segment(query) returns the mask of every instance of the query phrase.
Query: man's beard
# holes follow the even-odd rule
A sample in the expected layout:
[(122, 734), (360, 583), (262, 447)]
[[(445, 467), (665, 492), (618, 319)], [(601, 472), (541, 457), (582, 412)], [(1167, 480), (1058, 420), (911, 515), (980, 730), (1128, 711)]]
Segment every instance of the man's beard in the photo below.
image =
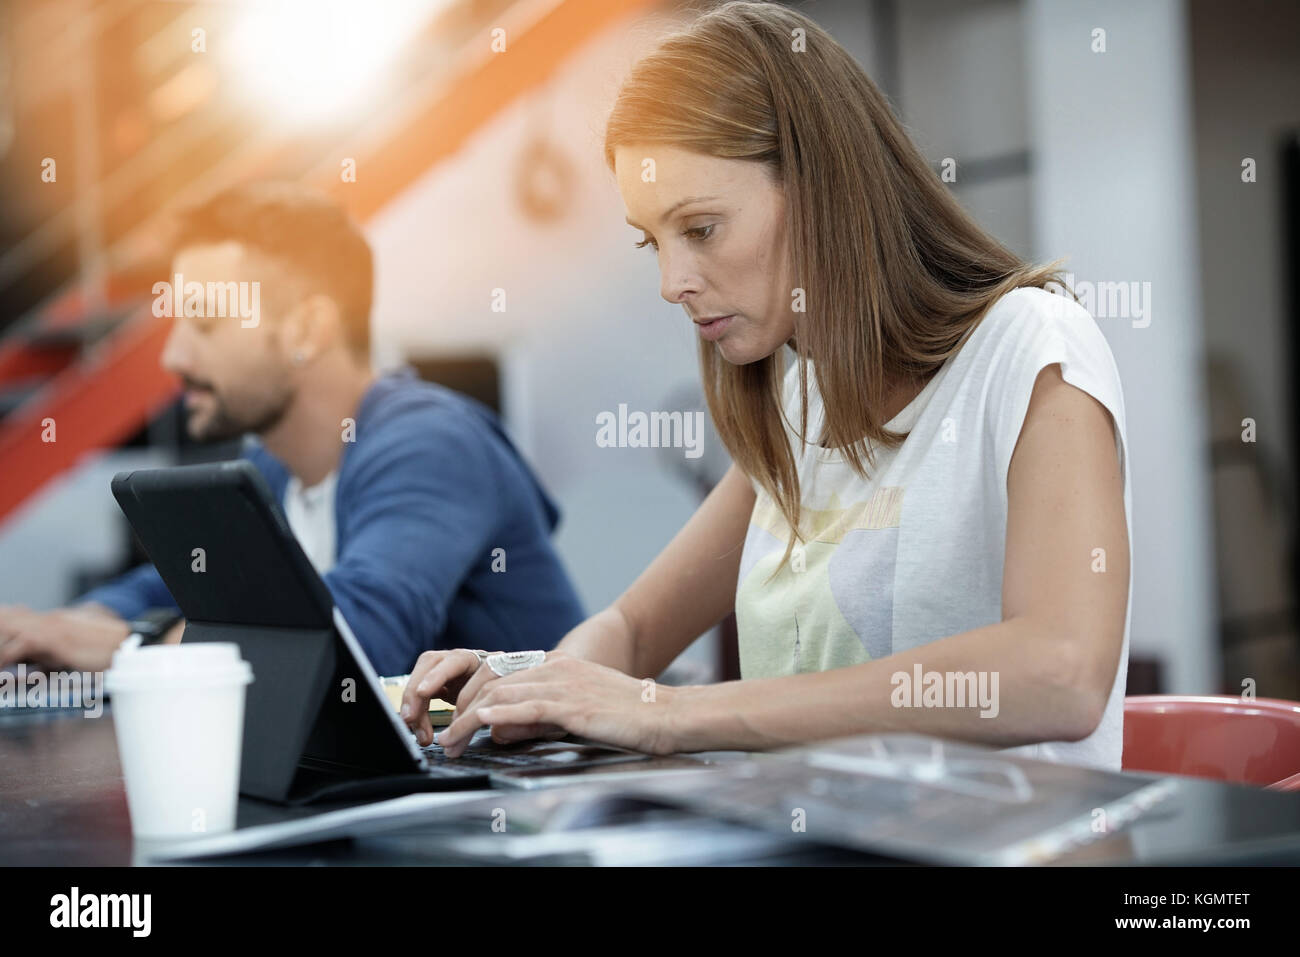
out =
[(260, 410), (256, 416), (240, 417), (232, 415), (219, 396), (211, 392), (215, 406), (212, 416), (199, 430), (189, 429), (192, 439), (202, 442), (216, 442), (238, 438), (250, 433), (261, 435), (275, 427), (283, 418), (289, 407), (292, 396), (287, 392), (280, 394), (274, 402)]

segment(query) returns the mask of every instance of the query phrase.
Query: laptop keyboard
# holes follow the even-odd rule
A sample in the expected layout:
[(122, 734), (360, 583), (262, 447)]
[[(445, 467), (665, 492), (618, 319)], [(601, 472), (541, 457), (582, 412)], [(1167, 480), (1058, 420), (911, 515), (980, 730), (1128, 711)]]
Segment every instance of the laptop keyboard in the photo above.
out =
[(441, 746), (435, 743), (421, 749), (429, 765), (429, 773), (438, 776), (480, 776), (484, 774), (552, 768), (563, 768), (625, 762), (644, 759), (645, 755), (596, 745), (562, 741), (536, 741), (510, 745), (502, 745), (492, 741), (490, 728), (483, 728), (476, 732), (464, 754), (454, 759), (448, 758)]

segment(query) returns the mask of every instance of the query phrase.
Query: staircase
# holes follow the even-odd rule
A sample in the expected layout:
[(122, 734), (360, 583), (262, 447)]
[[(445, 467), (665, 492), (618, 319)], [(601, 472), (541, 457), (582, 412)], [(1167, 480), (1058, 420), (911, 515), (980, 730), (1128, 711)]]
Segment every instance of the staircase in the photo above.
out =
[[(37, 1), (21, 5), (0, 31), (0, 44), (22, 52), (15, 71), (39, 76), (11, 106), (17, 117), (47, 115), (50, 102), (65, 96), (76, 107), (67, 160), (60, 160), (60, 178), (70, 166), (74, 182), (51, 184), (50, 196), (67, 198), (0, 249), (0, 524), (32, 495), (87, 454), (113, 447), (135, 434), (176, 399), (177, 384), (158, 364), (169, 321), (151, 315), (151, 282), (168, 274), (165, 253), (157, 243), (166, 210), (239, 182), (262, 178), (301, 179), (331, 193), (362, 224), (519, 97), (539, 86), (582, 45), (622, 20), (656, 4), (649, 0), (429, 0), (426, 16), (392, 60), (390, 88), (372, 102), (383, 107), (308, 133), (244, 117), (230, 108), (208, 65), (189, 46), (195, 22), (202, 22), (214, 42), (221, 38), (221, 17), (237, 16), (241, 5), (146, 3), (136, 0)], [(48, 16), (56, 5), (79, 13), (74, 25), (60, 28)], [(355, 160), (356, 181), (343, 182), (339, 172), (344, 159)], [(49, 62), (79, 64), (65, 77), (42, 67)], [(492, 30), (505, 29), (506, 52), (492, 51)]]

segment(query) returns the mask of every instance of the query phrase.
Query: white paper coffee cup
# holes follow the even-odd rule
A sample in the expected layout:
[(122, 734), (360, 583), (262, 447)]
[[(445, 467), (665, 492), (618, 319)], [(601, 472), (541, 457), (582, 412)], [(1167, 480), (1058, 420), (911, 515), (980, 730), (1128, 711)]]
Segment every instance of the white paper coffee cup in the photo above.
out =
[(200, 642), (118, 649), (105, 676), (105, 688), (112, 698), (111, 707), (134, 835), (144, 838), (185, 838), (229, 831), (234, 829), (238, 792), (246, 685), (253, 680), (250, 664), (241, 659), (237, 644)]

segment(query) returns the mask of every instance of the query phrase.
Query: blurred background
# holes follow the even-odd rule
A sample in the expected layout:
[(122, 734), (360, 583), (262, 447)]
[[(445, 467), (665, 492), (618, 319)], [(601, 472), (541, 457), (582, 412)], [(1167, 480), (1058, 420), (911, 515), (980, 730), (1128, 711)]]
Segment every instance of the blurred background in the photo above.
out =
[[(245, 179), (300, 178), (331, 192), (363, 225), (376, 253), (376, 365), (405, 364), (494, 406), (565, 512), (557, 542), (590, 611), (614, 599), (681, 526), (728, 464), (711, 434), (698, 460), (667, 449), (599, 448), (594, 440), (600, 411), (701, 407), (692, 330), (679, 309), (660, 300), (654, 255), (638, 250), (600, 146), (604, 121), (625, 70), (662, 35), (710, 4), (619, 0), (427, 0), (203, 2), (148, 0), (2, 0), (0, 21), (0, 602), (52, 609), (141, 559), (107, 486), (116, 470), (222, 457), (230, 448), (196, 448), (185, 440), (175, 384), (156, 364), (168, 322), (150, 315), (151, 284), (168, 276), (157, 229), (167, 208)], [(1258, 695), (1300, 699), (1297, 626), (1296, 394), (1300, 197), (1300, 2), (1193, 0), (826, 0), (792, 4), (819, 22), (863, 64), (957, 196), (982, 224), (1021, 255), (1041, 262), (1061, 257), (1076, 280), (1099, 290), (1092, 309), (1122, 373), (1132, 467), (1134, 584), (1129, 693), (1238, 693), (1249, 679)], [(699, 640), (673, 668), (693, 682), (734, 674), (734, 651), (722, 629)], [(59, 422), (56, 444), (39, 440), (47, 416)], [(507, 290), (507, 310), (492, 310), (494, 289)]]

